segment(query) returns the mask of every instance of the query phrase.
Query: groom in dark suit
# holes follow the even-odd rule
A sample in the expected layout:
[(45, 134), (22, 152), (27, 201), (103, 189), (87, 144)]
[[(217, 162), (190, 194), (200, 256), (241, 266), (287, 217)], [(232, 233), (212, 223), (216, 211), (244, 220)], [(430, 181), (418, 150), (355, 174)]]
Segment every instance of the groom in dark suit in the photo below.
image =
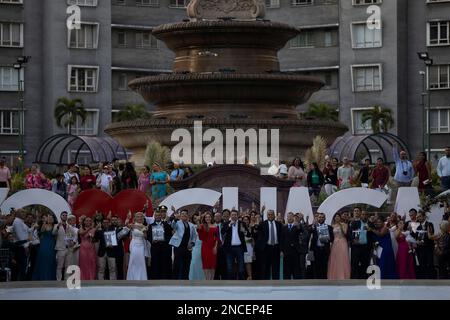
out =
[(300, 243), (299, 239), (300, 235), (300, 230), (299, 226), (294, 224), (294, 215), (291, 211), (287, 217), (287, 225), (282, 226), (281, 233), (281, 250), (283, 254), (283, 280), (300, 279)]
[(258, 230), (258, 239), (255, 246), (255, 250), (263, 252), (263, 256), (261, 262), (261, 267), (260, 271), (262, 272), (261, 279), (268, 280), (272, 279), (275, 280), (280, 280), (280, 249), (282, 224), (275, 220), (275, 213), (272, 209), (267, 212), (267, 220), (260, 223)]
[(319, 212), (317, 223), (310, 226), (310, 232), (312, 235), (310, 250), (314, 252), (314, 277), (317, 279), (327, 279), (328, 261), (331, 249), (331, 244), (334, 240), (333, 228), (325, 223), (325, 214)]

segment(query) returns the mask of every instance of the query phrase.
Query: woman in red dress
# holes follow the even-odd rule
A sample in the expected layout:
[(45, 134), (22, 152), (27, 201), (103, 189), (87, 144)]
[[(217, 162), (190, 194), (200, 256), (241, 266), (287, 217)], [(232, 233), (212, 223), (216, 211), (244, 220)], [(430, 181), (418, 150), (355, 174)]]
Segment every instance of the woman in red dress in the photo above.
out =
[(430, 189), (431, 185), (432, 187), (431, 180), (431, 168), (430, 164), (427, 160), (427, 156), (425, 152), (419, 152), (419, 153), (414, 164), (414, 168), (417, 175), (419, 179), (419, 183), (418, 188), (420, 192), (425, 192)]
[(79, 265), (81, 273), (81, 280), (95, 280), (96, 276), (96, 267), (97, 257), (94, 242), (93, 242), (96, 229), (93, 227), (93, 223), (91, 217), (86, 217), (83, 221), (79, 233), (81, 240), (79, 252)]
[(199, 238), (202, 242), (201, 252), (203, 269), (205, 274), (205, 280), (213, 280), (215, 273), (217, 256), (218, 232), (218, 228), (212, 224), (213, 221), (211, 212), (205, 212), (201, 219), (201, 224), (198, 225), (198, 232)]

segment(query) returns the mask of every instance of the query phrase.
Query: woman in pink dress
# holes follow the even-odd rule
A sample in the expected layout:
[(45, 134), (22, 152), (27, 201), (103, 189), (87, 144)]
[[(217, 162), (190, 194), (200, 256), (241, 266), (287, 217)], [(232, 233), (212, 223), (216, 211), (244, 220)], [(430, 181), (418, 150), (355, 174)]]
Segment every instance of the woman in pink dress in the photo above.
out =
[(148, 166), (144, 166), (142, 169), (138, 179), (138, 190), (143, 192), (147, 194), (147, 195), (151, 195), (150, 192), (151, 191), (150, 184), (150, 169)]
[(76, 176), (72, 176), (70, 183), (67, 187), (68, 202), (73, 209), (73, 207), (75, 202), (81, 190), (80, 187), (80, 185)]
[(79, 252), (79, 265), (81, 272), (81, 280), (95, 280), (96, 274), (96, 262), (97, 260), (94, 242), (94, 235), (96, 230), (93, 226), (92, 218), (86, 217), (83, 222), (81, 227), (79, 231), (79, 235), (81, 239), (80, 247)]
[(348, 225), (342, 222), (340, 214), (336, 214), (333, 219), (332, 224), (334, 236), (334, 241), (332, 245), (331, 251), (328, 263), (328, 271), (327, 278), (330, 280), (343, 280), (350, 279), (351, 273), (348, 242), (347, 241), (346, 236), (348, 228)]
[(397, 270), (400, 279), (416, 279), (415, 272), (414, 259), (411, 246), (407, 241), (409, 231), (405, 231), (405, 224), (403, 220), (400, 220), (397, 225), (397, 229), (395, 233), (398, 245), (397, 254), (396, 256)]

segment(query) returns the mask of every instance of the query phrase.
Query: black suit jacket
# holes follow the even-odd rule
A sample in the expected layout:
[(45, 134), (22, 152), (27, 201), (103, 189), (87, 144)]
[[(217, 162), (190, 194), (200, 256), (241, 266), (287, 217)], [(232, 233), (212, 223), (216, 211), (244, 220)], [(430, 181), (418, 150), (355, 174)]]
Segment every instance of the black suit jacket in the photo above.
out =
[(115, 227), (111, 227), (107, 230), (102, 230), (104, 229), (96, 230), (96, 231), (94, 235), (94, 239), (98, 241), (99, 241), (99, 245), (97, 253), (98, 257), (103, 257), (106, 252), (107, 257), (114, 258), (117, 256), (117, 253), (120, 241), (121, 240), (117, 239), (118, 246), (110, 247), (106, 247), (106, 243), (104, 235), (105, 231), (109, 232), (111, 231), (115, 231), (117, 238), (118, 231)]
[[(312, 235), (310, 250), (315, 251), (319, 250), (318, 249), (317, 243), (318, 239), (318, 236), (317, 227), (315, 224), (310, 226), (311, 237)], [(323, 249), (324, 247), (325, 251), (329, 253), (330, 251), (331, 244), (334, 240), (334, 235), (332, 226), (328, 225), (328, 230), (330, 238), (330, 240), (328, 243), (324, 243)]]
[(300, 235), (300, 227), (296, 225), (292, 225), (292, 227), (289, 231), (289, 224), (285, 225), (283, 225), (281, 229), (281, 248), (282, 252), (286, 255), (297, 253), (300, 253), (300, 243), (299, 239)]
[[(171, 238), (173, 233), (172, 232), (173, 230), (170, 224), (166, 221), (162, 221), (161, 223), (162, 223), (164, 230), (164, 243), (166, 243), (168, 244)], [(150, 225), (149, 225), (147, 233), (147, 238), (150, 243), (153, 243), (153, 237), (152, 228), (158, 224), (155, 222)]]
[[(223, 249), (227, 249), (231, 248), (232, 234), (232, 227), (230, 226), (230, 222), (227, 222), (222, 224), (221, 235), (222, 233), (223, 245)], [(245, 235), (250, 236), (249, 231), (246, 225), (241, 221), (237, 221), (238, 225), (238, 235), (241, 242), (241, 246), (244, 252), (247, 252), (247, 249), (245, 239)]]
[[(267, 243), (269, 240), (270, 231), (269, 228), (269, 222), (270, 221), (266, 220), (262, 222), (261, 222), (258, 228), (258, 238), (255, 245), (255, 250), (264, 250), (267, 245)], [(282, 224), (277, 221), (273, 221), (275, 222), (275, 226), (278, 239), (278, 243), (280, 246), (281, 242), (282, 228)]]
[[(349, 242), (350, 246), (354, 246), (353, 241), (355, 239), (355, 235), (357, 235), (352, 231), (359, 231), (361, 228), (361, 220), (355, 220), (350, 223), (348, 235)], [(371, 232), (367, 232), (367, 244), (370, 248), (371, 247), (374, 242), (374, 234)], [(368, 221), (367, 223), (367, 227), (370, 227), (370, 223)]]

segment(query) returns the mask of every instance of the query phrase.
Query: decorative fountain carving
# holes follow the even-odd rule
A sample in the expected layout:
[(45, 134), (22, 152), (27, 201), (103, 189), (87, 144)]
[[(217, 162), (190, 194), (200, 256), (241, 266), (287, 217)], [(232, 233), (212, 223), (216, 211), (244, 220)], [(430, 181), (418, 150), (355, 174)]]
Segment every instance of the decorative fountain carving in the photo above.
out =
[(202, 120), (204, 129), (215, 128), (224, 131), (228, 128), (257, 129), (280, 129), (280, 151), (281, 159), (287, 159), (299, 155), (312, 145), (313, 138), (319, 134), (325, 137), (330, 144), (347, 131), (346, 126), (335, 122), (302, 120), (296, 107), (309, 99), (311, 95), (322, 87), (323, 83), (315, 77), (280, 72), (278, 52), (291, 39), (300, 33), (296, 28), (286, 24), (264, 20), (265, 2), (260, 0), (192, 0), (187, 9), (191, 21), (161, 25), (153, 30), (153, 35), (166, 44), (175, 54), (172, 74), (157, 75), (134, 80), (129, 83), (130, 88), (139, 93), (148, 101), (156, 104), (152, 119), (110, 124), (105, 131), (134, 153), (132, 160), (142, 165), (144, 152), (147, 144), (152, 139), (172, 148), (177, 142), (170, 141), (172, 131), (181, 126), (191, 131), (195, 120)]

